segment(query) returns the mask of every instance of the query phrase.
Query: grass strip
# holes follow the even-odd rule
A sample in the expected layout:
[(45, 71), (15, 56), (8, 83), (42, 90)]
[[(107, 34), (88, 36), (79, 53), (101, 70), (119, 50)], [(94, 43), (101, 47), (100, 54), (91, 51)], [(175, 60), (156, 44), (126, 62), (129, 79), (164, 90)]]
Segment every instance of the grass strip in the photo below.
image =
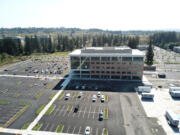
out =
[(9, 126), (20, 116), (23, 114), (21, 113), (23, 113), (27, 110), (30, 105), (31, 104), (25, 103), (24, 106), (25, 104), (24, 108), (23, 108), (12, 117), (3, 127), (7, 128)]
[(108, 117), (108, 110), (107, 106), (104, 110), (104, 118), (107, 119)]
[(61, 93), (58, 98), (59, 99), (60, 99), (64, 96), (64, 92), (61, 92)]
[(67, 108), (68, 111), (71, 111), (73, 107), (72, 105), (69, 105)]
[(78, 97), (79, 93), (78, 95), (78, 91), (75, 95), (75, 97)]
[(36, 100), (40, 98), (43, 94), (42, 90), (41, 92), (38, 93), (35, 97)]
[(21, 95), (18, 93), (16, 93), (12, 96), (15, 98), (19, 97)]
[(36, 113), (38, 116), (43, 109), (44, 109), (45, 105), (44, 103), (36, 112)]
[(46, 88), (47, 89), (52, 89), (50, 88), (54, 85), (51, 83), (47, 85)]
[(22, 84), (22, 81), (18, 81), (17, 84), (18, 85)]
[(108, 135), (108, 131), (105, 127), (103, 130), (103, 135)]
[(51, 94), (52, 95), (48, 98), (51, 99), (57, 94), (55, 93)]
[(108, 102), (108, 95), (105, 95), (105, 102)]
[(50, 115), (52, 113), (56, 106), (55, 104), (52, 104), (49, 108), (45, 114), (48, 115)]
[(7, 101), (0, 101), (1, 106), (2, 105), (6, 105), (10, 103)]
[(32, 84), (28, 84), (28, 87), (31, 88), (34, 86)]
[(37, 131), (41, 128), (43, 124), (41, 123), (42, 124), (38, 124), (40, 123), (36, 124), (36, 126), (34, 126), (32, 130)]
[(5, 89), (0, 91), (3, 93), (9, 92), (8, 91), (8, 89)]
[(30, 122), (27, 122), (29, 123), (24, 124), (22, 128), (20, 129), (27, 129), (30, 124)]
[(64, 127), (64, 125), (58, 125), (57, 129), (56, 130), (57, 133), (61, 133)]

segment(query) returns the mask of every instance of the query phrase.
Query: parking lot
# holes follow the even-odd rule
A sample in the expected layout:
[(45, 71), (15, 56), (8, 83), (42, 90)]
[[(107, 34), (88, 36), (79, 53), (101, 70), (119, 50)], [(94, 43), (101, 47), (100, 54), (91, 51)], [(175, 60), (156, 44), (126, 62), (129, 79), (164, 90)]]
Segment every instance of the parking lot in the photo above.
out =
[[(7, 102), (10, 104), (0, 104), (0, 126), (6, 126), (10, 128), (14, 128), (21, 129), (25, 123), (26, 124), (28, 122), (32, 122), (36, 115), (37, 117), (36, 112), (42, 104), (47, 104), (50, 100), (52, 95), (56, 93), (58, 91), (52, 89), (57, 85), (60, 80), (42, 80), (31, 78), (27, 78), (7, 77), (0, 77), (0, 87), (1, 85), (0, 92), (0, 101), (2, 101), (2, 103)], [(7, 122), (15, 115), (20, 111), (24, 109), (24, 105), (20, 105), (25, 103), (30, 105), (12, 122)]]
[[(102, 94), (106, 96), (105, 102), (101, 102), (98, 96), (96, 102), (92, 102), (93, 95), (97, 95), (98, 91), (92, 90), (65, 90), (62, 95), (58, 98), (54, 104), (55, 108), (53, 110), (50, 115), (44, 115), (42, 119), (38, 122), (41, 126), (39, 130), (44, 131), (50, 131), (55, 132), (60, 124), (63, 127), (61, 132), (65, 133), (84, 134), (86, 126), (91, 126), (91, 131), (93, 135), (101, 135), (104, 129), (107, 129), (109, 135), (116, 135), (114, 134), (123, 135), (153, 135), (155, 134), (160, 135), (164, 135), (165, 133), (162, 128), (157, 122), (157, 119), (147, 117), (137, 95), (131, 88), (135, 86), (136, 82), (129, 87), (128, 88), (129, 84), (126, 82), (110, 82), (117, 85), (113, 85), (117, 92), (105, 91), (101, 91), (101, 95)], [(102, 110), (104, 114), (106, 109), (108, 110), (108, 116), (101, 121), (99, 119), (99, 114)], [(79, 110), (76, 112), (74, 112), (75, 106), (79, 103)], [(70, 98), (67, 100), (65, 100), (65, 95), (70, 92)], [(77, 96), (79, 92), (82, 92), (83, 94), (81, 98), (78, 98)], [(82, 81), (88, 86), (91, 84), (89, 81)], [(76, 82), (78, 85), (79, 83), (77, 80)], [(126, 90), (128, 92), (122, 92)], [(74, 85), (74, 83), (71, 84)]]
[(28, 60), (20, 62), (22, 63), (20, 64), (14, 64), (14, 66), (10, 66), (1, 70), (0, 74), (4, 74), (19, 75), (24, 75), (31, 76), (29, 75), (44, 76), (55, 76), (60, 77), (58, 76), (63, 76), (68, 73), (69, 73), (69, 60), (68, 56), (58, 56), (60, 57), (54, 56), (45, 56), (47, 57), (42, 57), (32, 58)]
[(7, 102), (9, 103), (7, 104), (0, 104), (0, 117), (1, 115), (0, 124), (1, 126), (10, 124), (11, 121), (10, 120), (12, 117), (22, 109), (24, 108), (24, 106), (20, 104), (15, 105), (15, 104)]

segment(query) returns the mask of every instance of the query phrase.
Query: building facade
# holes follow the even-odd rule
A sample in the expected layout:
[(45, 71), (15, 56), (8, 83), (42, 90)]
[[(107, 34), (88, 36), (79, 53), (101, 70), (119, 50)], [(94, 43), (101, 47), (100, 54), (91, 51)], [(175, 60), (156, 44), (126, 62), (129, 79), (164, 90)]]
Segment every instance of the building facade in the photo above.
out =
[(131, 49), (128, 47), (87, 47), (89, 48), (78, 49), (73, 51), (70, 55), (71, 70), (70, 74), (73, 80), (74, 79), (109, 79), (128, 80), (140, 80), (142, 79), (144, 63), (144, 54), (140, 51), (136, 49)]
[(177, 53), (180, 53), (180, 46), (177, 46), (173, 48), (173, 51)]

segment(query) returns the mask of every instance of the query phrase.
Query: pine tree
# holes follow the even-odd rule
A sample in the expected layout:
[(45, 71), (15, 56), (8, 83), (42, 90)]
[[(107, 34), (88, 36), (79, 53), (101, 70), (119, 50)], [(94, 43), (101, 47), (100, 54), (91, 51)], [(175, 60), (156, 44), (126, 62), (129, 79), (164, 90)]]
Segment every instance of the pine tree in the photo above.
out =
[(153, 53), (152, 41), (150, 40), (149, 46), (147, 51), (146, 54), (146, 62), (148, 65), (152, 65), (153, 63), (154, 51)]

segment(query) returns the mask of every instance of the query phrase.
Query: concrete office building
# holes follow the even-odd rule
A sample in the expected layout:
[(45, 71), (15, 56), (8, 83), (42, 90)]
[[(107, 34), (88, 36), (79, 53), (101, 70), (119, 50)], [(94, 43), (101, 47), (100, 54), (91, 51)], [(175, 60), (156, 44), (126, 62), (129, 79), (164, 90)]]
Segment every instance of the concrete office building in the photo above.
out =
[(74, 50), (70, 55), (71, 70), (70, 74), (72, 79), (103, 79), (134, 80), (142, 80), (143, 71), (144, 63), (144, 53), (136, 49), (131, 49), (128, 47), (124, 46), (122, 47), (88, 47), (81, 49)]

